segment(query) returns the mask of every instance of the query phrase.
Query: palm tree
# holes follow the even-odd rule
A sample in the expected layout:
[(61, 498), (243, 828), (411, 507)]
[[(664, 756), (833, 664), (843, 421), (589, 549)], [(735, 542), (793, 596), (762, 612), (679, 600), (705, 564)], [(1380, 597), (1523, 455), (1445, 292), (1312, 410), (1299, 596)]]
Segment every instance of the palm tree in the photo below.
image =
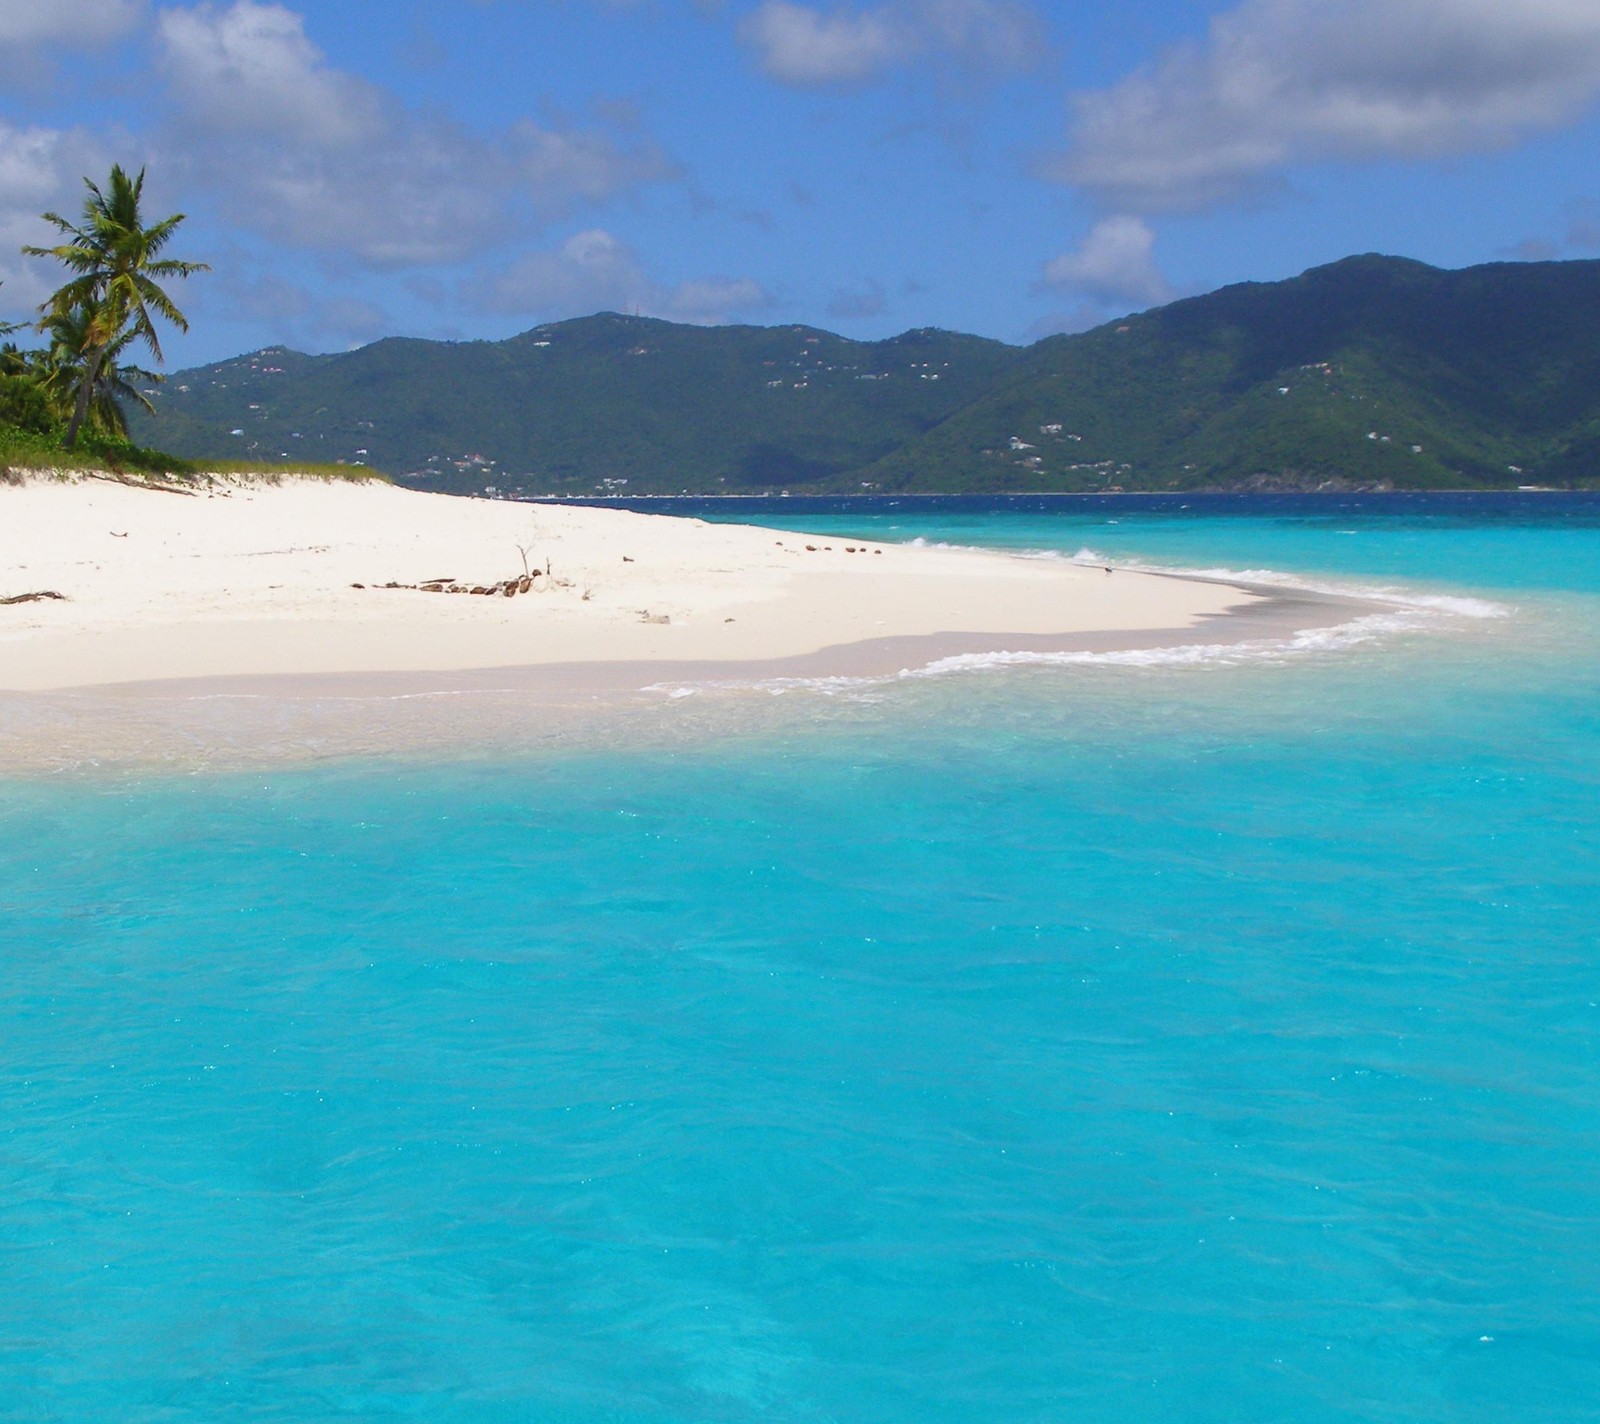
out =
[(42, 215), (68, 240), (53, 248), (24, 247), (26, 255), (56, 257), (75, 275), (42, 308), (41, 330), (62, 322), (71, 325), (81, 343), (75, 350), (78, 366), (73, 407), (63, 445), (71, 450), (98, 392), (106, 390), (101, 369), (135, 339), (146, 344), (159, 363), (163, 359), (154, 319), (159, 316), (187, 332), (188, 322), (156, 279), (183, 277), (210, 269), (204, 264), (158, 257), (185, 215), (174, 215), (145, 228), (140, 208), (145, 171), (132, 178), (119, 166), (113, 166), (105, 191), (86, 178), (89, 195), (84, 204), (82, 224), (75, 225), (53, 212)]
[[(79, 356), (92, 336), (93, 313), (83, 308), (49, 315), (40, 325), (50, 339), (46, 350), (34, 354), (33, 371), (48, 399), (64, 415), (75, 411), (84, 385), (89, 379)], [(136, 337), (132, 327), (104, 348), (92, 380), (84, 418), (91, 429), (105, 435), (127, 437), (124, 402), (133, 402), (152, 414), (155, 408), (145, 392), (133, 383), (160, 384), (166, 377), (134, 366), (121, 364), (119, 358)]]

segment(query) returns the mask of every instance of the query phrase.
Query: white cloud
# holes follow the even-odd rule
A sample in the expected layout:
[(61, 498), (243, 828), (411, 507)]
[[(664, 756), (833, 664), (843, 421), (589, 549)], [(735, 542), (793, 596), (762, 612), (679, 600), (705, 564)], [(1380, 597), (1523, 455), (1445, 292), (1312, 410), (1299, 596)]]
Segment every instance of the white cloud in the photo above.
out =
[(224, 11), (206, 3), (192, 10), (163, 10), (158, 19), (161, 65), (177, 101), (192, 118), (210, 128), (310, 141), (320, 147), (338, 147), (377, 140), (385, 123), (380, 92), (360, 80), (330, 68), (304, 31), (303, 17), (283, 7), (241, 0)]
[(221, 283), (196, 304), (215, 304), (229, 316), (274, 324), (280, 326), (297, 322), (314, 311), (316, 303), (311, 293), (297, 284), (271, 274), (249, 278), (236, 272), (223, 272)]
[(273, 332), (273, 341), (308, 350), (346, 349), (375, 340), (392, 330), (392, 321), (382, 307), (358, 297), (317, 295), (295, 282), (273, 274), (251, 276), (222, 272), (218, 282), (196, 291), (195, 310), (207, 310), (227, 319), (263, 324)]
[(770, 77), (784, 83), (798, 86), (857, 83), (909, 57), (903, 38), (882, 12), (859, 14), (840, 12), (828, 14), (784, 0), (768, 0), (740, 25), (740, 40), (757, 52), (761, 66)]
[(1043, 284), (1106, 303), (1124, 302), (1144, 306), (1159, 304), (1171, 299), (1175, 292), (1154, 260), (1155, 233), (1141, 218), (1119, 214), (1098, 222), (1078, 247), (1047, 262), (1042, 275)]
[(1231, 200), (1278, 180), (1290, 165), (1312, 161), (1432, 157), (1506, 147), (1531, 133), (1573, 122), (1600, 96), (1600, 5), (1593, 0), (1266, 0), (1247, 0), (1213, 19), (1205, 43), (1172, 48), (1157, 64), (1106, 90), (1081, 94), (1072, 101), (1068, 151), (1045, 166), (1046, 174), (1089, 190), (1119, 212), (1193, 209)]
[(972, 67), (996, 72), (1029, 70), (1037, 64), (1048, 47), (1043, 25), (1026, 5), (1008, 0), (920, 0), (909, 8), (928, 48), (941, 48)]
[(322, 296), (316, 299), (311, 312), (298, 328), (305, 334), (297, 344), (312, 350), (331, 349), (351, 350), (375, 341), (391, 333), (393, 325), (388, 313), (379, 305), (359, 298)]
[(230, 6), (163, 11), (159, 19), (160, 64), (177, 115), (166, 160), (216, 197), (229, 219), (281, 242), (346, 255), (373, 266), (398, 267), (460, 260), (518, 227), (533, 227), (673, 174), (673, 167), (647, 139), (620, 142), (604, 131), (564, 131), (525, 122), (484, 137), (442, 118), (422, 118), (405, 110), (382, 89), (332, 67), (305, 33), (303, 17), (282, 6), (239, 0)]
[(580, 203), (599, 204), (634, 186), (674, 176), (674, 166), (650, 143), (624, 150), (606, 133), (594, 131), (560, 131), (545, 129), (525, 119), (512, 127), (501, 146), (511, 179), (524, 185), (535, 210), (546, 219), (567, 213)]
[(0, 46), (24, 48), (60, 43), (76, 48), (90, 48), (110, 42), (131, 31), (143, 18), (145, 8), (143, 0), (0, 0)]
[(1042, 28), (1030, 10), (1014, 0), (895, 0), (871, 9), (820, 8), (787, 0), (766, 0), (739, 24), (739, 39), (770, 78), (796, 88), (859, 85), (931, 55), (950, 57), (971, 68), (999, 72), (1030, 68), (1043, 48)]
[(732, 315), (753, 312), (771, 305), (771, 296), (752, 278), (714, 276), (689, 280), (659, 292), (656, 298), (638, 304), (641, 312), (680, 322), (701, 325), (725, 323)]
[(574, 234), (555, 250), (528, 253), (499, 274), (475, 284), (472, 294), (479, 305), (499, 313), (548, 318), (584, 315), (600, 310), (626, 311), (694, 324), (716, 324), (736, 313), (756, 310), (771, 303), (768, 294), (751, 278), (712, 276), (665, 287), (648, 276), (635, 253), (614, 235), (598, 228)]
[(46, 210), (57, 211), (70, 220), (77, 218), (85, 193), (82, 177), (103, 174), (111, 161), (100, 141), (85, 131), (13, 126), (0, 119), (0, 282), (0, 309), (13, 318), (34, 316), (36, 307), (60, 282), (61, 270), (48, 259), (24, 258), (18, 250), (24, 245), (47, 246), (58, 240), (55, 230), (39, 217)]

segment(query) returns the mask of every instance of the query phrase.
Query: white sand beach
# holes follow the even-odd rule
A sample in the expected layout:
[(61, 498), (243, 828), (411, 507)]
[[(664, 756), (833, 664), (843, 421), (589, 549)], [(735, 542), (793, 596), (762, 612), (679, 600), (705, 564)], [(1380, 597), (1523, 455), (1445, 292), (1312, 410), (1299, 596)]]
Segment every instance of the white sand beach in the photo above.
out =
[[(275, 483), (217, 479), (192, 494), (135, 487), (102, 479), (39, 477), (0, 487), (0, 600), (45, 593), (62, 596), (0, 605), (0, 691), (23, 692), (181, 679), (450, 672), (494, 668), (577, 668), (605, 665), (733, 666), (835, 651), (840, 671), (852, 666), (851, 649), (946, 637), (952, 647), (1134, 642), (1185, 638), (1198, 626), (1262, 603), (1259, 594), (1228, 585), (986, 552), (873, 543), (606, 509), (468, 499), (406, 490), (383, 483), (294, 478)], [(518, 581), (514, 595), (422, 590), (425, 582), (469, 589)]]

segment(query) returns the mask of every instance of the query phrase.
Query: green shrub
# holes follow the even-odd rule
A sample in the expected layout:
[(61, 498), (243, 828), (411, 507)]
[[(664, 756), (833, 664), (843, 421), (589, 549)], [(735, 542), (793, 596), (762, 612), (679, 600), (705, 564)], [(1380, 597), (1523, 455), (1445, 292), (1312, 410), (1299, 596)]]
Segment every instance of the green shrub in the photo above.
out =
[(0, 426), (8, 426), (37, 435), (53, 435), (59, 431), (60, 425), (44, 392), (35, 380), (25, 375), (0, 375)]

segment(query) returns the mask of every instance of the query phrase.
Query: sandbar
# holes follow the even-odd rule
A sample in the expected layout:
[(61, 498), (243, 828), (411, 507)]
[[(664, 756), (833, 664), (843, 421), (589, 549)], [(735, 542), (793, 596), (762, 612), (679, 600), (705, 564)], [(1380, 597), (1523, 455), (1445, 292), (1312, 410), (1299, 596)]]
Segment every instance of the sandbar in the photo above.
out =
[[(1083, 566), (1065, 559), (853, 539), (604, 508), (477, 499), (412, 491), (374, 480), (204, 478), (180, 493), (76, 475), (0, 483), (0, 601), (37, 593), (57, 596), (0, 604), (0, 769), (44, 769), (101, 762), (235, 762), (356, 753), (475, 739), (488, 728), (517, 745), (565, 726), (592, 736), (597, 709), (642, 717), (682, 686), (754, 686), (896, 676), (963, 657), (1126, 651), (1281, 639), (1356, 617), (1351, 601), (1159, 573)], [(428, 590), (510, 585), (514, 595)]]
[[(80, 477), (0, 486), (0, 599), (39, 592), (62, 596), (0, 606), (0, 690), (26, 691), (215, 677), (444, 672), (503, 667), (770, 663), (858, 645), (944, 639), (979, 648), (1002, 634), (1028, 640), (1180, 633), (1259, 603), (1262, 595), (1233, 586), (989, 552), (870, 542), (610, 509), (476, 499), (418, 492), (375, 481), (288, 479), (273, 484), (217, 480), (184, 495)], [(525, 594), (427, 592), (412, 585), (498, 586), (536, 570)]]

